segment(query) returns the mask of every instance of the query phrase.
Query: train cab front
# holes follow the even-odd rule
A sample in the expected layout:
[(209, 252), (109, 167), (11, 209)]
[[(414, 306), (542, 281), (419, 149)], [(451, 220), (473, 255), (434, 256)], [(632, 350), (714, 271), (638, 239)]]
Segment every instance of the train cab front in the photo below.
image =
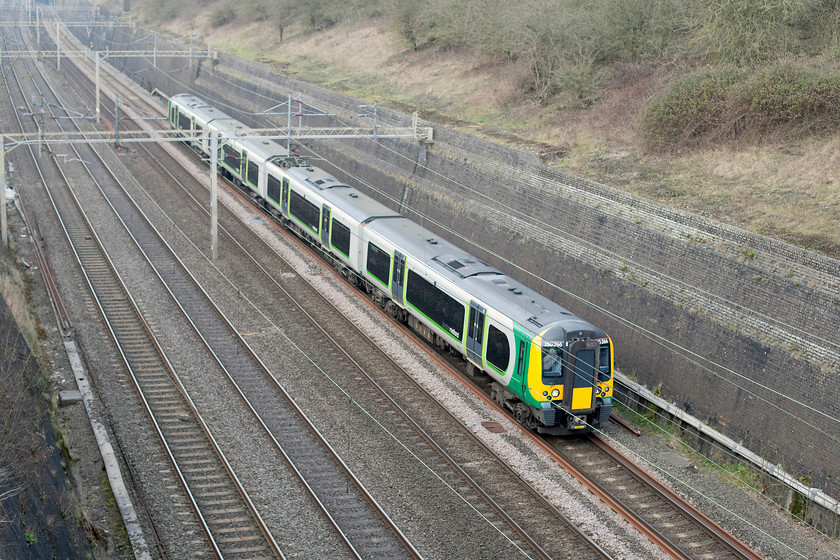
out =
[(551, 326), (534, 339), (528, 379), (528, 390), (537, 401), (538, 432), (556, 435), (564, 435), (587, 432), (606, 423), (612, 407), (613, 374), (613, 356), (611, 340), (601, 331), (580, 319)]

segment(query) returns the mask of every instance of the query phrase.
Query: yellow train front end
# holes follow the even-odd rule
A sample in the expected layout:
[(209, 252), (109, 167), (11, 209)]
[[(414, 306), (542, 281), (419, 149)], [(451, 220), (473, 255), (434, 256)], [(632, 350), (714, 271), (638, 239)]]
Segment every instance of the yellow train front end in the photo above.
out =
[(612, 407), (613, 381), (613, 346), (608, 336), (590, 324), (577, 320), (573, 324), (553, 325), (532, 338), (523, 390), (523, 399), (536, 409), (536, 415), (539, 420), (537, 430), (542, 433), (561, 435), (587, 432), (606, 423)]

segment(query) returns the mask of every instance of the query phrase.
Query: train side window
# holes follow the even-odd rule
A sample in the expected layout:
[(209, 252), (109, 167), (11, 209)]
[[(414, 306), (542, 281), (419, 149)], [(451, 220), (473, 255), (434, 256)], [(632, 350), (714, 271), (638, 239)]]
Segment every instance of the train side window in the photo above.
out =
[(564, 352), (561, 348), (551, 347), (544, 347), (542, 350), (542, 380), (545, 385), (549, 385), (562, 384), (564, 375)]
[(520, 341), (519, 345), (518, 358), (518, 365), (519, 363), (518, 372), (521, 378), (523, 374), (525, 369), (525, 350), (526, 346), (524, 341)]
[(510, 361), (510, 347), (508, 338), (506, 334), (491, 324), (488, 329), (486, 358), (489, 363), (501, 372), (506, 372)]
[(229, 145), (225, 145), (223, 149), (224, 157), (224, 162), (238, 173), (239, 173), (241, 162), (241, 154)]
[(247, 181), (251, 183), (253, 187), (258, 187), (259, 177), (259, 169), (258, 165), (249, 158), (247, 166)]
[(416, 309), (460, 342), (462, 342), (464, 321), (466, 313), (466, 307), (413, 271), (409, 269), (406, 292), (406, 301)]
[(289, 204), (289, 212), (315, 233), (319, 233), (320, 210), (316, 205), (308, 201), (296, 191), (291, 190)]
[(178, 122), (178, 127), (183, 130), (189, 131), (191, 128), (191, 121), (189, 117), (183, 114), (179, 113)]
[(275, 203), (279, 205), (281, 200), (281, 182), (277, 178), (270, 174), (268, 174), (267, 179), (267, 196)]
[(350, 246), (350, 229), (345, 225), (334, 218), (332, 221), (331, 235), (330, 239), (332, 247), (334, 248), (346, 257), (349, 258)]
[(391, 266), (391, 262), (390, 255), (372, 243), (368, 243), (367, 262), (367, 271), (375, 278), (387, 287), (389, 283), (389, 274)]
[(609, 345), (603, 345), (600, 347), (599, 358), (599, 381), (608, 381), (610, 378), (610, 349)]

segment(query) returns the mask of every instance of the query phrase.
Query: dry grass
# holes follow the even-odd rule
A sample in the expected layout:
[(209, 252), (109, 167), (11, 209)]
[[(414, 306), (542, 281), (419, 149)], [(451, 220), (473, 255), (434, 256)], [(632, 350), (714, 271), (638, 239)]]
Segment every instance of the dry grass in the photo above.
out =
[(13, 264), (13, 257), (7, 255), (0, 263), (0, 294), (3, 298), (20, 331), (24, 336), (30, 348), (38, 350), (39, 346), (38, 341), (40, 329), (36, 318), (32, 313), (30, 308), (27, 281), (20, 269)]

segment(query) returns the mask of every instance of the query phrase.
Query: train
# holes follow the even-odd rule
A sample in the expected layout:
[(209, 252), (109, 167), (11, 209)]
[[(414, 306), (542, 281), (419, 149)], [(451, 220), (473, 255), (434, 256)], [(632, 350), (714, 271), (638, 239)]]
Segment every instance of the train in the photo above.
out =
[(182, 93), (168, 99), (168, 121), (185, 142), (205, 158), (211, 155), (211, 132), (217, 134), (219, 172), (251, 195), (267, 211), (322, 252), (324, 256), (352, 284), (365, 292), (396, 320), (406, 324), (434, 346), (462, 357), (471, 376), (486, 374), (491, 398), (510, 411), (522, 425), (543, 434), (564, 435), (589, 432), (607, 423), (612, 407), (614, 358), (613, 342), (602, 330), (507, 275), (325, 171), (309, 164), (272, 139), (259, 137), (248, 126), (192, 94)]

